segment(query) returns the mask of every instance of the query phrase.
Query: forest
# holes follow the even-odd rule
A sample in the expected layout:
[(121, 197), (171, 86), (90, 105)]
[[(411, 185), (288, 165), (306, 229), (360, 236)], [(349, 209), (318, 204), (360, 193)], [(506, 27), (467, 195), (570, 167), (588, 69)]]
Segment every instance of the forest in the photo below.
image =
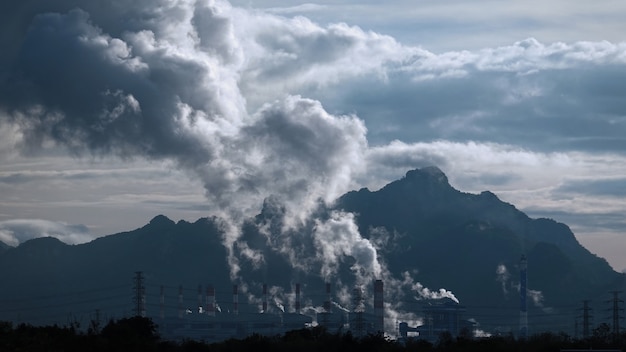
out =
[(271, 336), (252, 335), (244, 339), (233, 339), (211, 344), (196, 340), (170, 341), (162, 339), (158, 333), (157, 325), (150, 318), (134, 317), (109, 321), (103, 328), (93, 321), (86, 329), (74, 324), (63, 326), (34, 326), (26, 324), (20, 324), (16, 326), (9, 322), (0, 322), (0, 351), (129, 351), (253, 351), (323, 351), (327, 352), (338, 351), (344, 352), (355, 351), (525, 351), (602, 350), (626, 351), (626, 331), (615, 335), (607, 324), (601, 324), (594, 329), (590, 337), (582, 339), (575, 338), (563, 333), (539, 333), (522, 340), (517, 339), (510, 335), (475, 338), (468, 333), (463, 333), (456, 337), (443, 333), (435, 344), (419, 339), (411, 339), (407, 341), (392, 340), (382, 335), (368, 335), (358, 339), (350, 333), (332, 334), (319, 327), (290, 331), (283, 335)]

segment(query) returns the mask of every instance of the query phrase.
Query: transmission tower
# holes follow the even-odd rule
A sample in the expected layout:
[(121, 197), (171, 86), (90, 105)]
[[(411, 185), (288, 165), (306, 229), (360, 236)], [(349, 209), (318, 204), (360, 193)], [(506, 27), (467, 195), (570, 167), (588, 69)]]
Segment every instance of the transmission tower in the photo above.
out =
[(145, 290), (143, 272), (137, 270), (133, 279), (134, 300), (135, 308), (135, 316), (140, 317), (145, 317), (146, 314), (145, 309)]
[(584, 340), (590, 336), (589, 332), (590, 332), (591, 321), (593, 317), (592, 316), (591, 312), (592, 310), (589, 305), (590, 300), (584, 300), (583, 302), (583, 306), (582, 310), (583, 314), (581, 318), (582, 318), (582, 326), (583, 332), (582, 332)]
[(620, 331), (620, 311), (624, 311), (624, 309), (620, 308), (620, 304), (624, 302), (623, 300), (619, 299), (619, 293), (622, 291), (612, 291), (613, 296), (612, 300), (607, 301), (607, 303), (612, 303), (612, 309), (611, 307), (612, 315), (612, 332), (615, 338), (619, 335)]

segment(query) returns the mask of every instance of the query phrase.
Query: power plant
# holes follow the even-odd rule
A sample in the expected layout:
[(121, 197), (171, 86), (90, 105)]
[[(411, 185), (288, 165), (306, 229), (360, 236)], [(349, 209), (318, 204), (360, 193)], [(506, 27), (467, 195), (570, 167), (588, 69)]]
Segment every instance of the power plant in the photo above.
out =
[[(239, 300), (240, 292), (239, 285), (232, 285), (232, 299), (229, 304), (225, 302), (220, 305), (215, 288), (209, 284), (203, 296), (202, 286), (198, 286), (198, 296), (197, 307), (184, 307), (183, 286), (178, 287), (178, 314), (174, 317), (165, 315), (165, 296), (163, 286), (159, 297), (159, 321), (156, 321), (164, 338), (173, 340), (196, 339), (208, 342), (220, 341), (232, 338), (243, 338), (252, 334), (269, 335), (280, 335), (289, 331), (319, 326), (323, 326), (330, 332), (350, 332), (359, 336), (370, 334), (384, 333), (384, 314), (383, 281), (378, 279), (374, 283), (374, 313), (368, 313), (365, 307), (363, 290), (359, 286), (359, 296), (354, 298), (360, 302), (351, 312), (332, 300), (332, 287), (330, 283), (325, 283), (324, 298), (321, 308), (307, 307), (307, 314), (302, 314), (301, 292), (301, 283), (295, 283), (295, 298), (293, 307), (283, 307), (278, 303), (270, 307), (267, 283), (262, 285), (260, 310), (253, 313), (241, 310)], [(139, 311), (145, 311), (145, 307), (138, 307)], [(340, 308), (333, 309), (334, 305)]]
[[(198, 285), (196, 307), (185, 306), (183, 286), (178, 286), (177, 315), (166, 315), (166, 298), (164, 286), (160, 286), (158, 324), (162, 337), (173, 340), (194, 339), (210, 342), (234, 338), (244, 338), (252, 334), (269, 335), (280, 335), (289, 331), (321, 326), (331, 333), (351, 332), (356, 337), (385, 333), (385, 314), (384, 285), (382, 280), (375, 280), (371, 288), (356, 286), (352, 291), (352, 308), (346, 308), (333, 300), (333, 288), (330, 282), (325, 283), (322, 290), (312, 288), (310, 295), (305, 293), (306, 307), (302, 305), (303, 286), (296, 282), (288, 294), (274, 286), (272, 292), (282, 292), (272, 298), (267, 284), (248, 286), (232, 285), (232, 296), (221, 301), (214, 285), (207, 285), (205, 291)], [(414, 337), (434, 342), (445, 332), (456, 338), (462, 334), (473, 334), (477, 328), (476, 321), (464, 317), (467, 308), (459, 304), (455, 298), (434, 297), (422, 300), (421, 320), (416, 320), (411, 327), (407, 321), (395, 321), (397, 337), (402, 340)], [(525, 339), (528, 335), (527, 278), (527, 258), (522, 254), (519, 264), (519, 339)], [(136, 314), (145, 317), (145, 291), (142, 274), (138, 271), (134, 279)], [(246, 296), (244, 310), (240, 309), (240, 298), (242, 294)], [(291, 303), (286, 307), (282, 305), (283, 300)], [(222, 291), (221, 296), (228, 297), (227, 293)], [(254, 288), (261, 292), (252, 292)]]

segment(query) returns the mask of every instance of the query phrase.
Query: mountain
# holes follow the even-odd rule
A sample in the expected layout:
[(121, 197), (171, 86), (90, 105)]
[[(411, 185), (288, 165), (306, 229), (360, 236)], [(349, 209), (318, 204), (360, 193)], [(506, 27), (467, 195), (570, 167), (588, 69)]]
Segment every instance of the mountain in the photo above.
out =
[[(197, 310), (198, 285), (202, 286), (201, 297), (208, 283), (215, 287), (218, 303), (224, 311), (232, 309), (232, 283), (240, 284), (240, 310), (259, 311), (261, 283), (268, 283), (276, 300), (272, 307), (292, 304), (293, 283), (302, 283), (306, 305), (320, 306), (325, 296), (323, 289), (326, 279), (334, 283), (336, 300), (345, 305), (352, 287), (357, 283), (355, 264), (368, 247), (363, 240), (353, 239), (356, 249), (334, 248), (341, 253), (350, 253), (331, 263), (320, 262), (320, 244), (317, 232), (334, 212), (351, 212), (362, 236), (376, 247), (379, 261), (386, 269), (386, 297), (394, 309), (419, 313), (421, 300), (414, 288), (425, 288), (422, 293), (452, 292), (466, 308), (466, 317), (475, 319), (485, 331), (516, 331), (519, 318), (519, 258), (524, 253), (528, 259), (529, 319), (535, 330), (571, 331), (582, 300), (591, 299), (603, 311), (609, 290), (624, 290), (625, 275), (613, 271), (605, 260), (594, 255), (580, 245), (568, 227), (549, 219), (533, 219), (488, 191), (477, 194), (464, 193), (451, 187), (445, 174), (435, 167), (408, 171), (405, 177), (375, 191), (363, 189), (345, 194), (330, 208), (320, 207), (317, 221), (312, 220), (295, 229), (289, 229), (283, 220), (287, 211), (275, 197), (267, 199), (260, 214), (244, 222), (237, 240), (225, 241), (229, 236), (220, 218), (204, 218), (192, 223), (184, 221), (175, 222), (160, 215), (140, 229), (99, 238), (87, 244), (68, 245), (52, 238), (37, 238), (0, 252), (0, 320), (46, 324), (79, 321), (85, 324), (96, 315), (103, 319), (133, 314), (133, 291), (135, 271), (143, 272), (148, 316), (156, 317), (160, 310), (160, 291), (164, 291), (166, 315), (177, 315), (179, 287), (183, 287), (183, 307)], [(324, 264), (336, 268), (334, 277), (321, 277)]]
[[(623, 278), (621, 274), (616, 273), (605, 260), (592, 254), (580, 244), (567, 226), (550, 219), (531, 219), (512, 205), (502, 201), (493, 193), (486, 191), (477, 195), (460, 192), (450, 185), (446, 176), (436, 166), (409, 171), (403, 179), (393, 182), (375, 193), (365, 189), (348, 193), (338, 200), (336, 208), (358, 214), (358, 223), (361, 233), (367, 235), (370, 229), (384, 228), (387, 232), (398, 233), (393, 244), (393, 254), (388, 257), (393, 272), (419, 267), (421, 275), (432, 277), (432, 282), (452, 287), (460, 286), (464, 278), (472, 278), (472, 285), (493, 281), (493, 275), (499, 265), (503, 264), (509, 268), (515, 268), (521, 254), (527, 254), (532, 280), (548, 292), (566, 291), (589, 294), (600, 285), (614, 282)], [(483, 296), (482, 291), (474, 294)]]
[(12, 248), (12, 247), (8, 245), (1, 241), (0, 242), (0, 253), (2, 253), (11, 248)]
[[(193, 223), (182, 221), (176, 223), (163, 216), (157, 216), (145, 226), (136, 230), (99, 238), (89, 243), (78, 245), (67, 245), (54, 238), (39, 238), (28, 241), (0, 255), (0, 280), (4, 283), (0, 298), (0, 319), (18, 322), (30, 322), (35, 324), (70, 323), (76, 320), (87, 322), (100, 310), (102, 319), (125, 316), (133, 313), (132, 296), (133, 276), (136, 271), (144, 271), (147, 300), (153, 307), (158, 302), (160, 285), (169, 285), (167, 289), (172, 297), (178, 294), (178, 285), (184, 285), (187, 300), (196, 296), (197, 284), (215, 281), (230, 282), (226, 260), (226, 251), (221, 242), (221, 234), (214, 219), (203, 218)], [(172, 299), (168, 304), (175, 307)]]
[[(482, 307), (483, 323), (497, 317), (493, 310), (507, 311), (514, 316), (519, 309), (519, 258), (522, 253), (528, 258), (528, 287), (533, 298), (529, 304), (530, 312), (545, 318), (541, 323), (547, 329), (568, 331), (573, 323), (576, 309), (582, 307), (581, 301), (588, 299), (602, 304), (608, 297), (608, 291), (624, 289), (624, 275), (614, 271), (605, 260), (591, 253), (580, 244), (567, 226), (550, 219), (531, 219), (512, 205), (502, 201), (493, 193), (486, 191), (479, 194), (463, 193), (451, 187), (445, 175), (436, 166), (407, 172), (406, 176), (374, 192), (364, 189), (347, 193), (338, 200), (336, 208), (358, 214), (357, 221), (363, 235), (380, 232), (381, 227), (387, 233), (394, 234), (392, 244), (383, 252), (391, 271), (396, 273), (418, 268), (420, 280), (433, 288), (444, 287), (452, 291), (467, 307)], [(602, 305), (598, 309), (609, 308)]]

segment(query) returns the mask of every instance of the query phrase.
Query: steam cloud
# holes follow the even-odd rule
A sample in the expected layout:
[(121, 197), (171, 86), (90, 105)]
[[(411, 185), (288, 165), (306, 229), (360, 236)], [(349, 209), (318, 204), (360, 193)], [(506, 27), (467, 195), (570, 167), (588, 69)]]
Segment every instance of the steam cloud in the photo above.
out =
[[(15, 144), (25, 150), (65, 147), (77, 155), (113, 155), (171, 161), (202, 180), (208, 201), (223, 221), (224, 244), (228, 250), (232, 278), (238, 277), (241, 259), (250, 262), (257, 268), (264, 265), (263, 254), (241, 239), (240, 226), (247, 217), (257, 214), (261, 204), (274, 202), (281, 210), (281, 227), (269, 230), (268, 236), (281, 236), (283, 240), (311, 224), (311, 214), (322, 204), (329, 204), (353, 186), (352, 180), (366, 170), (368, 154), (367, 130), (363, 121), (354, 115), (337, 115), (327, 112), (319, 101), (283, 93), (268, 96), (273, 87), (280, 92), (311, 84), (324, 85), (344, 77), (355, 77), (367, 72), (385, 77), (384, 66), (402, 62), (418, 52), (412, 48), (404, 48), (392, 39), (342, 24), (322, 28), (302, 18), (290, 20), (270, 14), (261, 14), (233, 8), (226, 2), (203, 0), (160, 1), (131, 3), (112, 0), (104, 13), (86, 4), (59, 0), (52, 2), (64, 11), (38, 14), (24, 25), (1, 68), (0, 93), (0, 112), (10, 127), (20, 131)], [(301, 261), (307, 270), (318, 266), (320, 276), (327, 278), (334, 276), (346, 255), (355, 258), (351, 268), (358, 282), (364, 285), (388, 273), (378, 259), (376, 246), (359, 233), (354, 214), (334, 211), (328, 218), (313, 220), (309, 239), (301, 241), (316, 255)], [(299, 255), (290, 240), (269, 242), (271, 248), (293, 259)], [(416, 290), (421, 296), (434, 298), (454, 295), (444, 290), (433, 292), (421, 286)], [(277, 30), (285, 35), (282, 39), (267, 34)], [(123, 23), (115, 18), (129, 18)]]
[(503, 264), (499, 264), (496, 269), (496, 276), (497, 274), (496, 280), (501, 283), (502, 290), (505, 295), (508, 294), (507, 284), (510, 278), (510, 274), (508, 271), (507, 267)]

